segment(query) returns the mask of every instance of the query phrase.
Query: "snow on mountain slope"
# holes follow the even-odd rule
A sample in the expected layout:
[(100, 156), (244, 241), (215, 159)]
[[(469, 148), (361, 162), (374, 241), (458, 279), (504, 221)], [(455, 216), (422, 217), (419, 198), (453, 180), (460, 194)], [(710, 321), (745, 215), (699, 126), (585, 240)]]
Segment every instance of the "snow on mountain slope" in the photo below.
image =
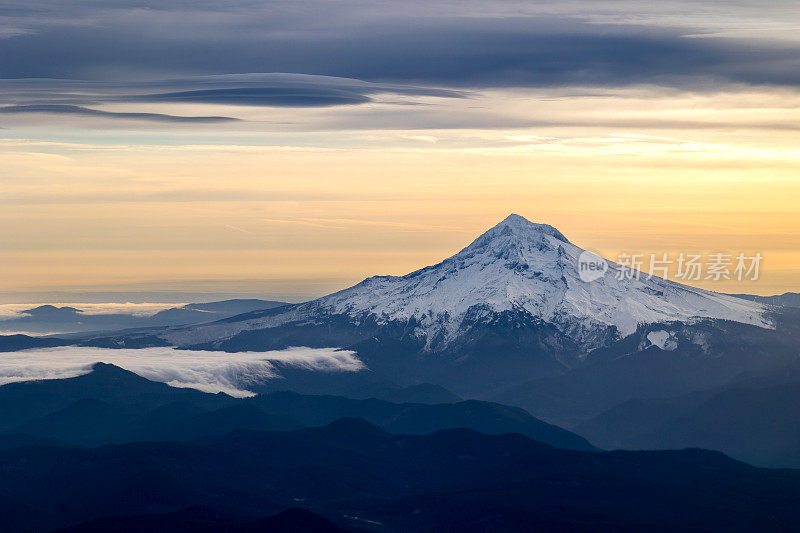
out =
[(175, 344), (197, 343), (229, 337), (244, 330), (268, 328), (292, 323), (317, 322), (331, 315), (348, 315), (355, 321), (371, 315), (380, 323), (414, 321), (418, 337), (424, 337), (429, 348), (434, 338), (440, 348), (458, 338), (465, 317), (488, 317), (502, 311), (516, 311), (552, 324), (579, 343), (586, 342), (612, 327), (620, 338), (633, 333), (640, 324), (681, 321), (691, 322), (707, 318), (729, 320), (767, 328), (771, 326), (763, 305), (657, 278), (617, 279), (619, 265), (610, 262), (606, 275), (592, 282), (582, 281), (578, 274), (577, 261), (583, 250), (571, 243), (553, 226), (533, 223), (518, 215), (513, 214), (482, 235), (460, 252), (438, 264), (401, 276), (374, 276), (348, 289), (292, 308), (283, 313), (235, 322), (168, 331), (161, 336)]

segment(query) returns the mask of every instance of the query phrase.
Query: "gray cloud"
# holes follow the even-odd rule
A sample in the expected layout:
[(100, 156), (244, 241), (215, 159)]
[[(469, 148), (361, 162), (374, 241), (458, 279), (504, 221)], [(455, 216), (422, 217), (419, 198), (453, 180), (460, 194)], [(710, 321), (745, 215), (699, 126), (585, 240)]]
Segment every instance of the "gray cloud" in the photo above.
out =
[(221, 116), (179, 116), (154, 113), (132, 112), (113, 112), (97, 110), (74, 105), (54, 104), (42, 104), (38, 105), (24, 105), (0, 107), (0, 114), (49, 114), (106, 118), (115, 119), (138, 120), (179, 123), (214, 123), (236, 121), (240, 119)]
[(334, 92), (321, 89), (294, 90), (286, 88), (279, 88), (264, 87), (260, 88), (241, 88), (219, 89), (172, 92), (151, 94), (132, 97), (132, 100), (147, 102), (171, 102), (221, 104), (255, 106), (296, 107), (322, 107), (342, 105), (354, 105), (372, 102), (371, 98), (363, 94), (343, 92)]
[[(9, 37), (0, 42), (0, 73), (5, 77), (159, 78), (165, 73), (216, 74), (231, 72), (307, 72), (331, 76), (408, 83), (467, 87), (593, 85), (615, 86), (639, 83), (698, 88), (728, 83), (795, 85), (800, 84), (800, 44), (791, 41), (766, 38), (743, 38), (734, 32), (723, 32), (688, 8), (669, 10), (668, 25), (658, 25), (659, 9), (640, 2), (559, 2), (559, 7), (533, 7), (523, 2), (463, 3), (439, 2), (377, 3), (307, 1), (299, 5), (287, 2), (171, 2), (167, 4), (130, 0), (108, 3), (87, 0), (65, 3), (37, 0), (6, 6)], [(716, 16), (726, 16), (729, 26), (748, 23), (759, 14), (743, 5), (727, 5)], [(284, 101), (309, 105), (314, 101), (292, 93)], [(763, 19), (763, 28), (768, 29), (780, 21)], [(334, 96), (311, 96), (324, 103)], [(714, 10), (714, 3), (705, 3), (705, 11)], [(787, 3), (782, 13), (795, 13)], [(647, 25), (629, 23), (636, 19), (647, 21)]]
[[(374, 102), (389, 102), (397, 104), (418, 104), (421, 97), (453, 98), (466, 98), (468, 92), (411, 85), (371, 83), (356, 79), (296, 74), (266, 73), (252, 73), (153, 80), (105, 82), (55, 79), (28, 79), (0, 80), (0, 110), (0, 114), (50, 114), (133, 120), (144, 120), (179, 123), (185, 122), (200, 123), (230, 122), (240, 119), (224, 116), (183, 116), (146, 112), (146, 106), (153, 103), (194, 104), (208, 104), (244, 106), (314, 108), (357, 105)], [(135, 102), (145, 108), (140, 112), (119, 112), (96, 109), (98, 105)]]
[[(372, 84), (353, 79), (332, 78), (321, 76), (284, 75), (280, 74), (271, 76), (265, 74), (259, 77), (250, 75), (250, 84), (254, 86), (188, 90), (119, 97), (122, 100), (148, 102), (175, 102), (277, 107), (322, 107), (363, 104), (376, 101), (368, 95), (380, 93), (417, 96), (431, 96), (449, 98), (463, 98), (466, 93), (442, 89)], [(243, 84), (248, 81), (248, 75), (219, 77), (216, 84)], [(207, 78), (196, 82), (200, 83), (209, 82)]]

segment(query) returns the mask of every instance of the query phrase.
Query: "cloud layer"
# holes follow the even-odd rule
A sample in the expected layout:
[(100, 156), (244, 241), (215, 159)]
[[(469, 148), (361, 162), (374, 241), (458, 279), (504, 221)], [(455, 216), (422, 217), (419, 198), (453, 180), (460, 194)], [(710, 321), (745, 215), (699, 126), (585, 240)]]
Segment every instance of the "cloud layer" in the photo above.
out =
[(274, 379), (280, 379), (280, 375), (272, 362), (320, 372), (356, 372), (366, 368), (354, 352), (332, 348), (317, 348), (295, 347), (280, 351), (231, 353), (223, 352), (179, 350), (164, 347), (139, 349), (114, 349), (71, 347), (60, 347), (12, 352), (0, 357), (0, 385), (13, 382), (43, 379), (61, 379), (89, 373), (94, 363), (101, 362), (113, 364), (151, 380), (166, 383), (171, 386), (193, 388), (212, 393), (221, 392), (240, 397), (252, 395), (248, 387)]
[[(480, 87), (519, 87), (567, 85), (620, 85), (646, 83), (701, 87), (713, 82), (798, 85), (798, 42), (786, 37), (797, 3), (776, 1), (766, 10), (756, 10), (741, 2), (677, 2), (665, 8), (637, 0), (544, 2), (432, 2), (382, 3), (306, 1), (298, 5), (287, 2), (156, 3), (129, 0), (103, 5), (87, 0), (65, 3), (35, 0), (0, 7), (2, 46), (0, 69), (4, 78), (41, 78), (144, 79), (177, 73), (197, 75), (237, 72), (297, 72), (382, 81)], [(761, 31), (755, 35), (745, 30), (754, 27)]]
[[(486, 89), (598, 88), (649, 87), (708, 92), (745, 86), (800, 87), (800, 44), (791, 22), (800, 16), (797, 3), (776, 0), (767, 11), (743, 2), (671, 2), (664, 6), (633, 0), (571, 0), (554, 3), (503, 0), (493, 3), (436, 1), (399, 3), (311, 0), (303, 2), (156, 2), (125, 0), (110, 5), (87, 0), (66, 3), (49, 0), (9, 1), (0, 7), (0, 112), (19, 124), (32, 115), (69, 117), (84, 122), (88, 119), (174, 123), (218, 123), (250, 118), (248, 108), (347, 108), (349, 122), (317, 116), (316, 128), (369, 129), (496, 127), (537, 127), (536, 121), (522, 122), (506, 116), (483, 116), (464, 106), (446, 109), (448, 117), (368, 104), (396, 103), (420, 105), (425, 98), (459, 98)], [(292, 129), (293, 120), (279, 119), (275, 121)], [(273, 120), (262, 115), (255, 122)]]

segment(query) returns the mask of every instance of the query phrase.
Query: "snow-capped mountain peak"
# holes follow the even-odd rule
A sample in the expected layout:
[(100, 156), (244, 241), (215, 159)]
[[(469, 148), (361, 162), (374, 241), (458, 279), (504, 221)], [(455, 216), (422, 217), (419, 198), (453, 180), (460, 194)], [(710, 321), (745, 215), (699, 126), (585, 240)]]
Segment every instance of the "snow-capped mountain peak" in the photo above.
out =
[(438, 264), (401, 276), (381, 276), (370, 278), (355, 286), (314, 302), (312, 306), (327, 308), (330, 312), (356, 315), (367, 312), (384, 320), (414, 320), (420, 324), (421, 334), (431, 338), (454, 339), (467, 313), (474, 318), (477, 310), (484, 314), (513, 310), (526, 312), (532, 317), (553, 324), (579, 338), (593, 336), (593, 332), (613, 327), (621, 337), (633, 333), (639, 324), (718, 318), (765, 326), (769, 324), (763, 315), (764, 308), (735, 298), (671, 282), (655, 277), (651, 279), (617, 279), (618, 266), (611, 262), (608, 274), (594, 282), (583, 282), (578, 275), (577, 261), (583, 250), (573, 244), (558, 230), (550, 225), (533, 223), (518, 215), (512, 214), (476, 239), (460, 252)]
[(642, 324), (697, 321), (703, 319), (724, 319), (770, 328), (763, 305), (657, 278), (618, 279), (619, 266), (610, 262), (608, 272), (597, 281), (587, 282), (580, 278), (577, 267), (578, 258), (583, 251), (551, 225), (534, 223), (514, 213), (477, 238), (461, 251), (439, 263), (402, 276), (375, 276), (347, 289), (295, 307), (284, 313), (253, 319), (231, 330), (270, 328), (289, 323), (314, 323), (332, 315), (345, 316), (356, 322), (369, 318), (380, 324), (409, 324), (430, 349), (439, 349), (458, 339), (470, 324), (509, 312), (532, 324), (544, 322), (553, 326), (579, 344), (591, 344), (599, 338), (621, 338), (633, 333)]

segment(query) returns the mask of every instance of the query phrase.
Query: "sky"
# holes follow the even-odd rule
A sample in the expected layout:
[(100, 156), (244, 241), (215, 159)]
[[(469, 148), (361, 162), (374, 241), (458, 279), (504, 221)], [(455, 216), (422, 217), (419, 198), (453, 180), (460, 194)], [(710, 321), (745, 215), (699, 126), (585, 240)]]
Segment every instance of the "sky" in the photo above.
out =
[(720, 291), (773, 294), (800, 289), (800, 3), (776, 0), (763, 7), (752, 2), (567, 0), (562, 2), (384, 1), (205, 2), (0, 0), (0, 302), (70, 301), (184, 301), (246, 295), (297, 302), (337, 290), (374, 274), (403, 274), (448, 257), (512, 212), (556, 227), (573, 242), (613, 260), (622, 253), (763, 254), (759, 280), (699, 280), (693, 284)]

